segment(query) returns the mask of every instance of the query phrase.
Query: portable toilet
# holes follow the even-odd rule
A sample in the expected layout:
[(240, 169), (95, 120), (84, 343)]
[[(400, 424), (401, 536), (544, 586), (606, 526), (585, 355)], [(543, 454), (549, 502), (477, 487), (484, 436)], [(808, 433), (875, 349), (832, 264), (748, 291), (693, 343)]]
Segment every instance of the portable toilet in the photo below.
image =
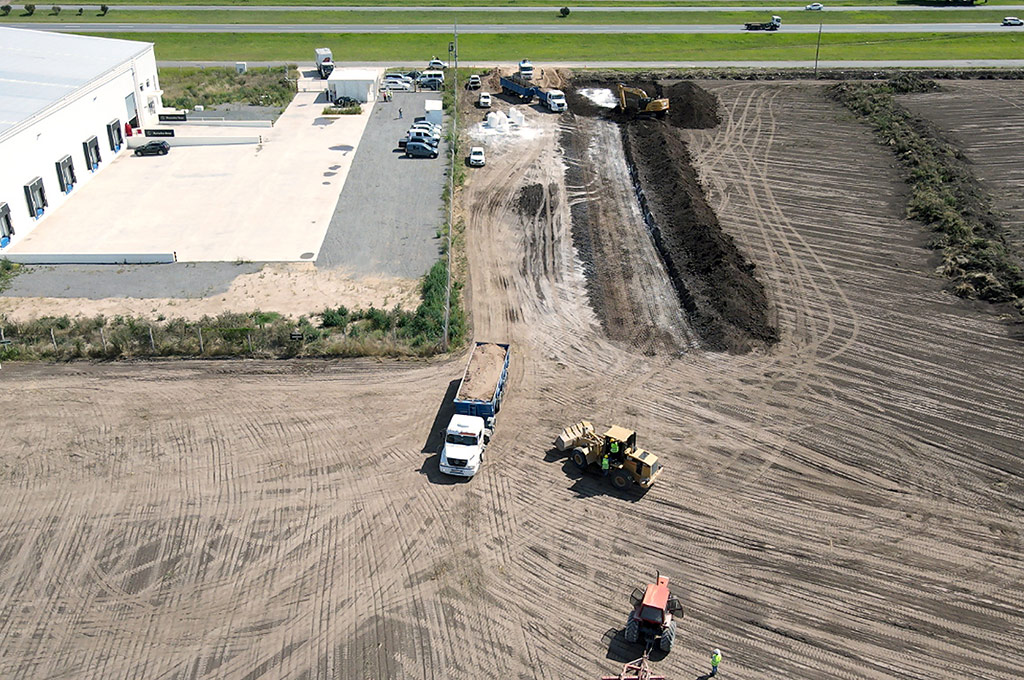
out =
[(425, 105), (425, 117), (426, 121), (439, 125), (442, 125), (443, 111), (442, 100), (426, 100)]

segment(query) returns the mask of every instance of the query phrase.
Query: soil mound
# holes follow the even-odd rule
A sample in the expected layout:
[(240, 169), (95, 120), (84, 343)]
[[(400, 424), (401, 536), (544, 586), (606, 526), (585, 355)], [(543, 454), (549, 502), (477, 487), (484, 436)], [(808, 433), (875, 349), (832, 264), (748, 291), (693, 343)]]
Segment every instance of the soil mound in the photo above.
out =
[(598, 79), (572, 83), (566, 94), (570, 109), (576, 115), (609, 119), (619, 124), (636, 194), (656, 248), (692, 326), (706, 348), (719, 351), (743, 352), (778, 341), (765, 289), (754, 275), (754, 266), (743, 257), (731, 236), (722, 231), (716, 215), (708, 204), (680, 129), (703, 129), (717, 126), (720, 122), (717, 97), (693, 82), (641, 79), (623, 83), (644, 90), (649, 96), (670, 98), (670, 110), (666, 118), (639, 118), (600, 105), (580, 92), (588, 88), (611, 89), (617, 97), (617, 79)]
[(566, 95), (570, 110), (577, 115), (604, 118), (620, 123), (630, 123), (635, 116), (618, 110), (601, 106), (582, 94), (580, 90), (591, 89), (608, 89), (617, 98), (617, 84), (621, 82), (625, 85), (638, 88), (655, 98), (667, 97), (670, 101), (670, 108), (666, 120), (675, 127), (691, 129), (703, 129), (715, 127), (720, 123), (717, 98), (691, 81), (680, 81), (664, 84), (659, 81), (647, 80), (623, 82), (618, 80), (600, 79), (573, 83)]
[(633, 167), (648, 210), (652, 235), (674, 286), (695, 330), (707, 348), (720, 351), (741, 352), (778, 341), (777, 330), (771, 322), (767, 297), (763, 287), (753, 274), (754, 266), (745, 260), (732, 238), (722, 230), (716, 215), (707, 202), (685, 143), (670, 123), (659, 121), (637, 121), (623, 127), (623, 137), (627, 158)]

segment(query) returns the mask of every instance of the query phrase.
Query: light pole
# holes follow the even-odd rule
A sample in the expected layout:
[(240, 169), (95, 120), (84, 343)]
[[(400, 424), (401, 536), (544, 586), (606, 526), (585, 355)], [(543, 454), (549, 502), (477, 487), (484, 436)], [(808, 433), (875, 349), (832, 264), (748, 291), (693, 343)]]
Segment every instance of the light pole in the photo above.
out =
[(818, 62), (820, 50), (821, 37), (822, 31), (823, 22), (819, 24), (819, 29), (817, 39), (815, 59), (814, 74), (814, 78), (817, 79), (818, 73)]
[(450, 150), (449, 187), (449, 222), (447, 232), (447, 262), (446, 295), (443, 329), (443, 351), (448, 352), (449, 343), (451, 298), (452, 260), (452, 231), (454, 227), (454, 181), (458, 127), (457, 119), (458, 103), (458, 59), (457, 44), (458, 36), (456, 23), (453, 28), (453, 40), (449, 45), (449, 64), (452, 68), (453, 102)]

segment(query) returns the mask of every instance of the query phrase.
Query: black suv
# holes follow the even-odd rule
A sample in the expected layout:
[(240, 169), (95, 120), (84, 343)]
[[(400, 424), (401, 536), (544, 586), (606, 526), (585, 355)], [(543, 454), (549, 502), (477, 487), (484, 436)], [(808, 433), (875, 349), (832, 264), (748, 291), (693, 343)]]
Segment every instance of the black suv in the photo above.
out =
[(166, 141), (152, 141), (134, 149), (134, 155), (137, 156), (160, 155), (165, 155), (169, 152), (170, 146)]

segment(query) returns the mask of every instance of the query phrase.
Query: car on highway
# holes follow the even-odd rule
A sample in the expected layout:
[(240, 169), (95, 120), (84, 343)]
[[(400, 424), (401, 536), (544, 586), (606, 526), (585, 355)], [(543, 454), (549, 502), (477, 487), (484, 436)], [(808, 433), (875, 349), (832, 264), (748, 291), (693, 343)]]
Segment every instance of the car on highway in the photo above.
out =
[(1006, 26), (1024, 26), (1024, 21), (1016, 17), (1010, 16), (1003, 19), (1001, 25)]
[(438, 69), (444, 69), (448, 67), (446, 63), (434, 57), (429, 61), (427, 66), (427, 70)]
[(438, 148), (424, 142), (416, 141), (409, 141), (405, 147), (405, 157), (417, 157), (438, 158)]
[(484, 92), (480, 94), (478, 101), (478, 106), (482, 108), (491, 108), (491, 94)]
[(804, 10), (810, 10), (814, 11), (819, 10), (823, 10), (825, 6), (821, 3), (816, 2), (806, 5)]
[(471, 147), (468, 163), (471, 167), (483, 167), (485, 164), (485, 156), (483, 147)]
[(134, 156), (166, 155), (169, 152), (170, 146), (166, 141), (151, 141), (134, 149)]

